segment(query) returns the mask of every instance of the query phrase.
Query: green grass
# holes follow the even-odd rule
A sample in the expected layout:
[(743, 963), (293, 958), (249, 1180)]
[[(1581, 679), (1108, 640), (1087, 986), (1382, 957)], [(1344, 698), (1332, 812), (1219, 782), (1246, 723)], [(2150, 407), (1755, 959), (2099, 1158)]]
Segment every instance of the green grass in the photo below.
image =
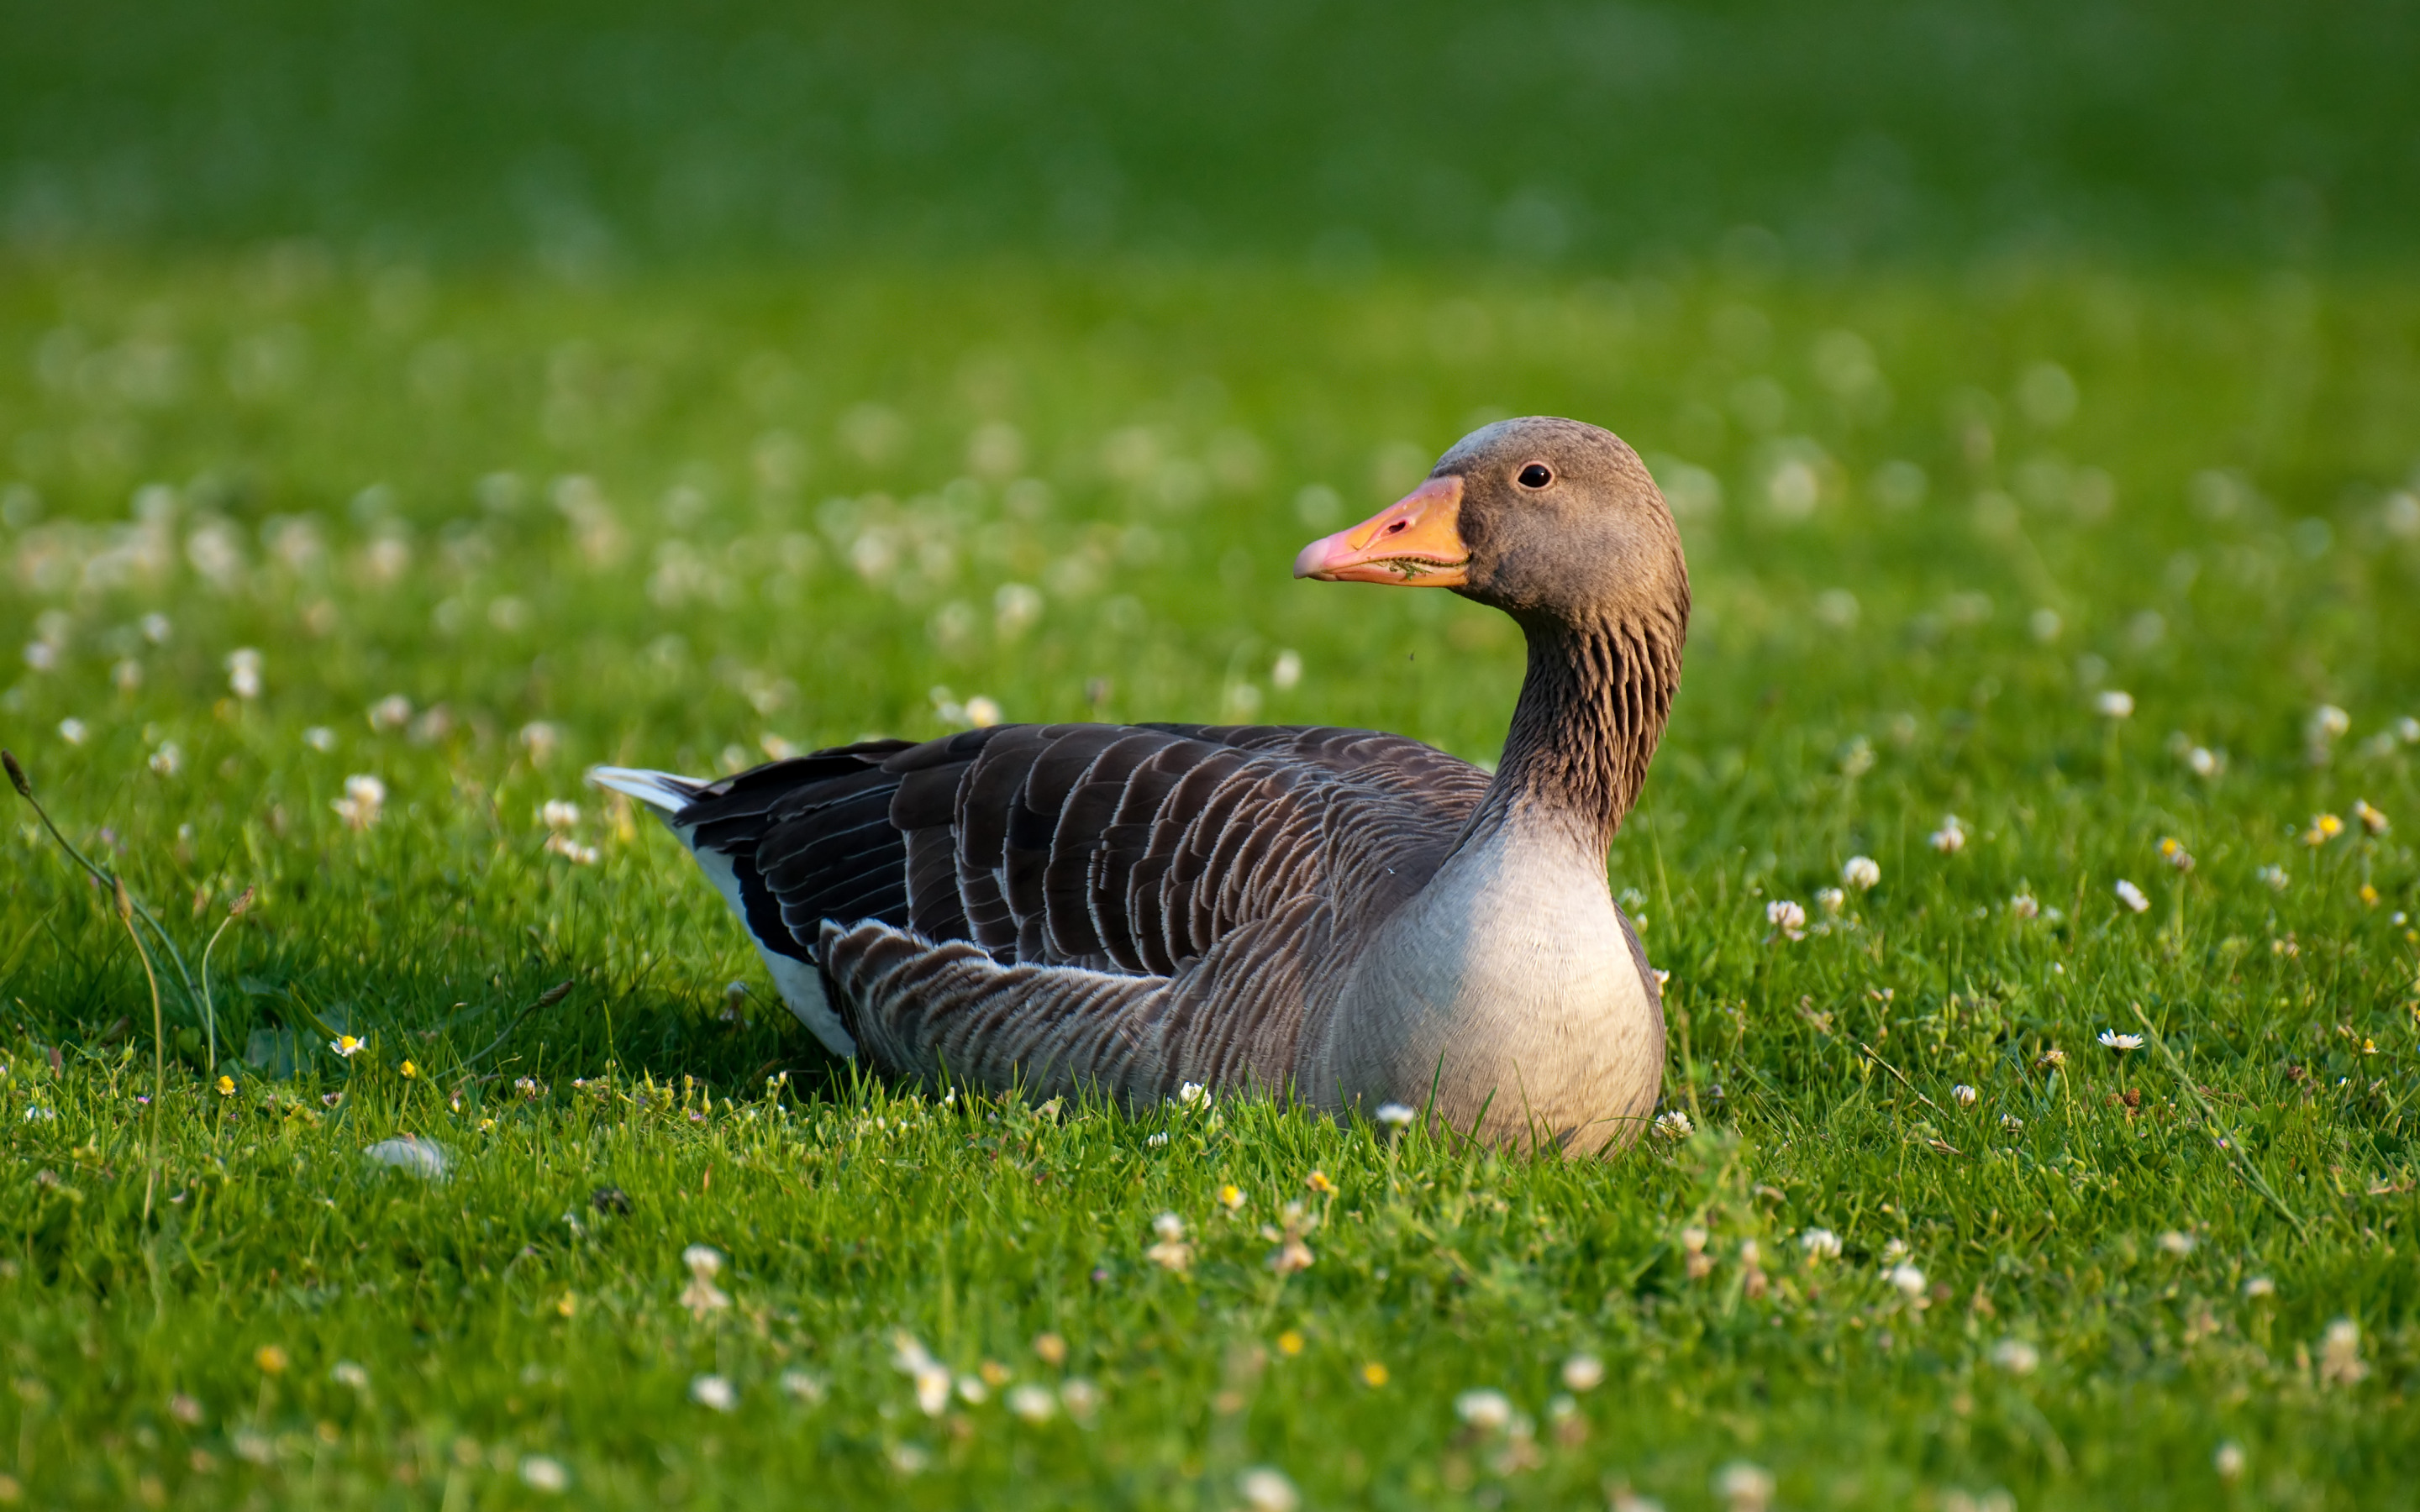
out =
[[(1586, 1506), (1625, 1485), (1677, 1508), (1720, 1505), (1726, 1466), (1764, 1466), (1784, 1506), (2412, 1505), (2416, 947), (2420, 632), (2420, 289), (2407, 281), (2145, 278), (2089, 268), (1817, 282), (1726, 275), (1335, 281), (1246, 266), (833, 268), (586, 285), (426, 273), (287, 247), (245, 259), (15, 262), (0, 279), (0, 630), (13, 657), (0, 731), (69, 834), (157, 912), (189, 963), (243, 889), (259, 889), (210, 960), (231, 1097), (210, 1089), (200, 1023), (162, 956), (167, 1096), (152, 1105), (151, 998), (110, 903), (16, 808), (0, 902), (0, 1030), (6, 1037), (0, 1495), (37, 1504), (539, 1504), (525, 1458), (559, 1461), (582, 1504), (1237, 1504), (1247, 1467), (1278, 1466), (1311, 1504)], [(579, 785), (597, 760), (706, 770), (871, 732), (928, 735), (976, 695), (1017, 719), (1255, 717), (1388, 727), (1488, 759), (1518, 680), (1510, 626), (1450, 596), (1292, 583), (1298, 542), (1379, 502), (1479, 418), (1542, 409), (1603, 421), (1638, 443), (1680, 499), (1699, 602), (1670, 737), (1611, 867), (1671, 985), (1668, 1101), (1700, 1129), (1596, 1165), (1482, 1154), (1249, 1103), (1145, 1117), (880, 1088), (834, 1070), (778, 1009), (738, 931), (667, 838)], [(957, 1374), (1007, 1378), (928, 1417), (893, 1357), (903, 1329)], [(454, 1152), (442, 1185), (367, 1164), (363, 1148), (408, 1132)], [(1078, 1380), (1093, 1413), (1018, 1419), (1008, 1394)], [(689, 1244), (718, 1248), (725, 1308), (687, 1305)], [(1283, 1277), (1264, 1264), (1295, 1201), (1317, 1263)], [(1456, 1397), (1502, 1390), (1528, 1436), (1463, 1424)], [(332, 808), (356, 773), (386, 785), (378, 823), (351, 828)], [(576, 801), (585, 863), (547, 849), (546, 801)], [(1817, 902), (1854, 854), (1882, 872), (1836, 917)], [(1161, 1211), (1189, 1226), (1189, 1274), (1148, 1257)], [(2142, 1008), (2177, 1057), (2102, 1049)], [(1566, 1358), (1600, 1357), (1606, 1383), (1560, 1401)], [(323, 1024), (368, 1040), (349, 1062), (318, 1051)], [(258, 698), (231, 688), (237, 649), (260, 653)], [(1815, 927), (1777, 938), (1765, 908), (1787, 898)], [(737, 1390), (728, 1415), (691, 1400), (707, 1373)]]
[(1633, 0), (1621, 6), (1504, 0), (1483, 11), (1437, 0), (1248, 0), (1145, 9), (1104, 0), (900, 0), (879, 8), (819, 0), (594, 1), (87, 0), (0, 10), (0, 246), (228, 246), (294, 233), (418, 255), (601, 267), (1009, 247), (1066, 253), (1243, 252), (1331, 265), (1439, 255), (1568, 266), (1714, 248), (1820, 269), (2064, 248), (2131, 259), (2407, 266), (2420, 236), (2420, 167), (2406, 85), (2420, 69), (2420, 15), (2400, 0), (2335, 0), (2323, 23), (2263, 0)]

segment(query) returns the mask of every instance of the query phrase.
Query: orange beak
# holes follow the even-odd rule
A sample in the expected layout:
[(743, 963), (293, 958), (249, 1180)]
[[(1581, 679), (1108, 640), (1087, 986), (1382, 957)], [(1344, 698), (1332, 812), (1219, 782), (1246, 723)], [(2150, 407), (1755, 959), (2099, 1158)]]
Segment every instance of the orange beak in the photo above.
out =
[(1457, 529), (1464, 482), (1459, 476), (1434, 477), (1369, 520), (1307, 545), (1297, 556), (1294, 576), (1329, 581), (1359, 581), (1406, 586), (1459, 586), (1466, 583), (1467, 549)]

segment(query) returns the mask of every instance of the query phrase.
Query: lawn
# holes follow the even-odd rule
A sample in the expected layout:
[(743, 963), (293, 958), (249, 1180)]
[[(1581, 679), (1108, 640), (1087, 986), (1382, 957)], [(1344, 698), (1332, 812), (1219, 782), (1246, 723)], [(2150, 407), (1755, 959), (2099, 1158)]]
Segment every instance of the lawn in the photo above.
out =
[[(1404, 1506), (2412, 1506), (2420, 1355), (2413, 1103), (2420, 1094), (2420, 285), (2378, 273), (2170, 273), (2057, 259), (1819, 276), (1760, 255), (1751, 236), (1727, 260), (1647, 262), (1619, 277), (1113, 257), (544, 273), (427, 266), (293, 241), (240, 254), (14, 255), (0, 270), (0, 733), (65, 836), (146, 905), (159, 1006), (114, 903), (12, 795), (1, 909), (0, 1504), (95, 1504)], [(598, 761), (711, 772), (871, 733), (931, 736), (968, 719), (1255, 719), (1387, 728), (1490, 760), (1520, 676), (1510, 624), (1455, 598), (1290, 581), (1294, 548), (1387, 501), (1474, 424), (1540, 410), (1606, 423), (1649, 457), (1682, 519), (1698, 600), (1671, 733), (1609, 868), (1670, 986), (1667, 1123), (1603, 1163), (1509, 1155), (1242, 1101), (1147, 1114), (880, 1084), (821, 1056), (676, 845), (580, 779)]]

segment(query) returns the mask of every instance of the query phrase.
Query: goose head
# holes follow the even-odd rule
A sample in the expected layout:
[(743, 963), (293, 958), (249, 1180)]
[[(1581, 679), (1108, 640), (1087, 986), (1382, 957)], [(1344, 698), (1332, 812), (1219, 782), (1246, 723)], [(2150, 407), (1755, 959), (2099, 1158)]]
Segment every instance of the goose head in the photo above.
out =
[(1563, 418), (1533, 417), (1503, 421), (1474, 431), (1448, 451), (1420, 486), (1373, 517), (1305, 546), (1294, 564), (1296, 578), (1445, 588), (1503, 610), (1524, 624), (1576, 625), (1665, 618), (1675, 606), (1684, 617), (1688, 589), (1678, 532), (1662, 496), (1635, 451), (1608, 430)]

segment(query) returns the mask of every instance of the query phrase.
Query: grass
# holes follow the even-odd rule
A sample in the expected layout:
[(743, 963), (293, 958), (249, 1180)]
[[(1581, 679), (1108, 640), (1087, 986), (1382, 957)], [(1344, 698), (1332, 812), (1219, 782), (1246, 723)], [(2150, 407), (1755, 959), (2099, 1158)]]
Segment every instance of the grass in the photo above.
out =
[[(18, 809), (0, 913), (6, 1091), (0, 1497), (39, 1504), (541, 1504), (552, 1464), (583, 1503), (1235, 1505), (1278, 1468), (1310, 1505), (1750, 1505), (1762, 1471), (1781, 1505), (2412, 1505), (2414, 1165), (2420, 717), (2420, 294), (2405, 280), (2135, 276), (2089, 267), (1817, 281), (1732, 273), (1329, 277), (1240, 265), (852, 267), (581, 284), (345, 260), (293, 243), (250, 257), (15, 262), (0, 281), (6, 643), (29, 648), (0, 701), (0, 731), (68, 835), (154, 912), (189, 969), (247, 888), (208, 966), (222, 1066), (178, 966), (154, 943), (167, 1069), (156, 1101), (151, 991), (111, 901)], [(1610, 866), (1671, 986), (1668, 1103), (1697, 1126), (1600, 1165), (1504, 1157), (1246, 1103), (1145, 1116), (880, 1086), (827, 1062), (778, 1010), (744, 940), (667, 839), (579, 785), (597, 760), (708, 770), (871, 732), (935, 734), (979, 695), (1016, 719), (1254, 717), (1380, 726), (1491, 757), (1519, 674), (1509, 626), (1453, 598), (1290, 583), (1299, 540), (1378, 504), (1478, 418), (1540, 409), (1605, 421), (1640, 445), (1680, 502), (1699, 599), (1671, 736)], [(365, 1147), (411, 1134), (451, 1152), (442, 1182), (365, 1160)], [(928, 1415), (900, 1361), (903, 1330), (966, 1387)], [(1185, 1223), (1183, 1273), (1150, 1258), (1160, 1212)], [(1280, 1275), (1266, 1258), (1311, 1222), (1311, 1267)], [(1855, 854), (1881, 882), (1823, 905)]]
[(1335, 265), (1441, 255), (1585, 266), (1735, 239), (1734, 253), (1823, 269), (2052, 247), (2161, 261), (2319, 260), (2400, 269), (2420, 233), (2420, 165), (2403, 85), (2420, 67), (2420, 20), (2398, 0), (2337, 0), (2322, 27), (2260, 0), (2105, 0), (2087, 8), (2019, 0), (1643, 1), (1616, 8), (1517, 0), (1477, 13), (1435, 0), (1289, 5), (1252, 0), (1146, 12), (1099, 0), (1003, 6), (936, 0), (876, 7), (730, 0), (675, 8), (639, 0), (389, 6), (371, 0), (90, 0), (0, 12), (0, 245), (220, 246), (295, 232), (444, 258), (524, 257), (574, 268), (993, 250), (1239, 253)]

